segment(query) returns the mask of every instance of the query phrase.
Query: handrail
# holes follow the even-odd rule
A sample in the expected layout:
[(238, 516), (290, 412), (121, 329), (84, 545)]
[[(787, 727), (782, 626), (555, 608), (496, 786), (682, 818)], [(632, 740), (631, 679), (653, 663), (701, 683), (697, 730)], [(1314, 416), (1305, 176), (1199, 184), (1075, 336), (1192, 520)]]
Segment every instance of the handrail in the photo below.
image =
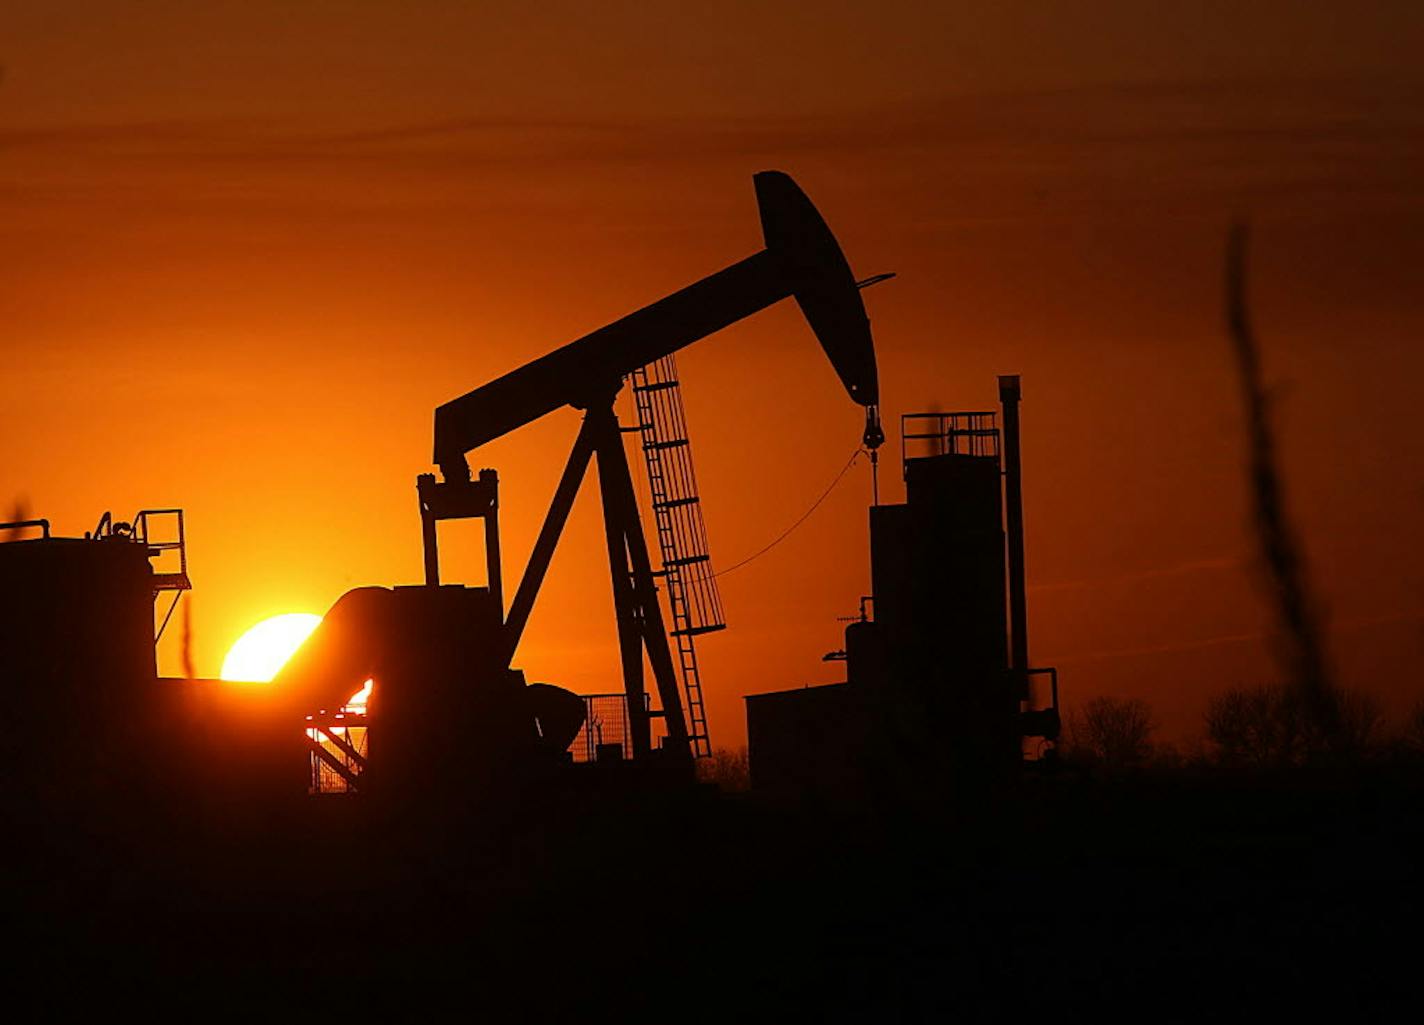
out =
[[(939, 455), (980, 456), (998, 459), (1000, 455), (1000, 433), (996, 413), (992, 411), (949, 411), (937, 412), (905, 413), (901, 415), (901, 445), (902, 471), (908, 473), (908, 464), (913, 459)], [(912, 447), (919, 451), (912, 455)]]
[(50, 535), (50, 524), (48, 519), (42, 518), (0, 522), (0, 531), (15, 531), (33, 527), (41, 528), (43, 538), (48, 539)]
[[(133, 520), (134, 539), (148, 548), (151, 556), (174, 550), (178, 551), (179, 565), (177, 573), (157, 574), (158, 589), (188, 590), (192, 588), (188, 575), (184, 511), (180, 508), (143, 509), (136, 513)], [(149, 538), (149, 517), (162, 515), (176, 516), (177, 536), (175, 540), (155, 541)]]
[(1046, 675), (1050, 676), (1052, 705), (1050, 707), (1057, 710), (1059, 702), (1058, 676), (1057, 667), (1038, 667), (1023, 670), (1023, 676), (1028, 677)]

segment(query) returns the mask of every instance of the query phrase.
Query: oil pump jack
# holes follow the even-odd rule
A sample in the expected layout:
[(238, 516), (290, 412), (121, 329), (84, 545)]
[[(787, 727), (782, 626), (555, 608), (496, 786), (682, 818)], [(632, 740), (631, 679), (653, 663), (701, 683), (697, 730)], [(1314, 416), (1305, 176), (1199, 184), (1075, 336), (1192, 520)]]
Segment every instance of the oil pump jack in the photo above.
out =
[[(663, 751), (675, 759), (689, 756), (689, 734), (614, 401), (630, 374), (790, 296), (795, 298), (851, 399), (866, 408), (864, 444), (876, 448), (883, 440), (878, 414), (878, 385), (873, 342), (858, 285), (835, 238), (812, 203), (787, 174), (769, 170), (753, 176), (766, 248), (681, 290), (439, 407), (435, 413), (434, 459), (443, 480), (427, 473), (418, 478), (427, 586), (440, 584), (435, 524), (440, 520), (475, 517), (484, 519), (489, 587), (502, 608), (496, 473), (488, 469), (473, 477), (466, 456), (480, 446), (567, 405), (584, 411), (584, 417), (528, 563), (503, 620), (497, 666), (509, 668), (589, 462), (596, 457), (633, 757), (642, 758), (652, 753), (652, 718), (664, 720)], [(643, 674), (645, 651), (661, 708), (648, 709)]]
[[(369, 700), (369, 728), (356, 789), (404, 801), (417, 794), (446, 805), (504, 777), (512, 762), (561, 759), (585, 722), (584, 700), (559, 687), (526, 683), (511, 664), (588, 465), (596, 457), (621, 659), (625, 712), (633, 762), (691, 769), (693, 751), (614, 401), (629, 376), (706, 336), (787, 298), (795, 298), (851, 399), (865, 408), (864, 444), (873, 449), (882, 443), (874, 346), (857, 282), (830, 229), (802, 190), (785, 173), (770, 171), (753, 176), (765, 249), (439, 407), (434, 416), (434, 461), (441, 472), (417, 477), (424, 555), (425, 584), (391, 589), (361, 588), (344, 595), (278, 676), (274, 690), (311, 721), (313, 709), (337, 709), (367, 678), (375, 681)], [(498, 475), (491, 469), (471, 474), (467, 454), (566, 405), (585, 414), (520, 582), (505, 610), (498, 521)], [(436, 527), (441, 520), (482, 519), (488, 580), (484, 588), (442, 585)], [(652, 709), (644, 680), (644, 652), (652, 671), (658, 707)], [(654, 748), (652, 722), (662, 719), (661, 745)]]

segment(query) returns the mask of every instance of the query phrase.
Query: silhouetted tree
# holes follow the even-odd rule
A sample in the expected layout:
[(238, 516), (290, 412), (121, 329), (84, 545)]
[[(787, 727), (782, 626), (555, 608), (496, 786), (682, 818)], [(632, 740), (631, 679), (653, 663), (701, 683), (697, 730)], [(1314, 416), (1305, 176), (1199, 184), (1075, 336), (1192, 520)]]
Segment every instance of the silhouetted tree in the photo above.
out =
[(1141, 699), (1129, 699), (1105, 696), (1092, 699), (1078, 712), (1069, 716), (1068, 750), (1110, 769), (1123, 769), (1141, 766), (1152, 755), (1153, 747), (1151, 735), (1155, 727), (1149, 705)]
[(1339, 691), (1335, 698), (1336, 712), (1333, 723), (1321, 724), (1317, 710), (1299, 687), (1280, 685), (1234, 688), (1210, 700), (1205, 717), (1208, 737), (1214, 747), (1218, 760), (1228, 765), (1296, 765), (1325, 756), (1362, 755), (1377, 741), (1382, 718), (1381, 704), (1372, 696), (1359, 691)]
[(1407, 748), (1418, 754), (1424, 754), (1424, 698), (1414, 705), (1405, 721), (1401, 738)]
[(1374, 695), (1358, 690), (1342, 690), (1340, 696), (1340, 726), (1345, 751), (1359, 756), (1371, 753), (1381, 743), (1384, 720), (1383, 706)]
[(1298, 694), (1294, 689), (1272, 685), (1234, 688), (1211, 699), (1205, 714), (1206, 732), (1220, 762), (1230, 765), (1256, 765), (1293, 764), (1304, 756), (1304, 742), (1301, 736)]

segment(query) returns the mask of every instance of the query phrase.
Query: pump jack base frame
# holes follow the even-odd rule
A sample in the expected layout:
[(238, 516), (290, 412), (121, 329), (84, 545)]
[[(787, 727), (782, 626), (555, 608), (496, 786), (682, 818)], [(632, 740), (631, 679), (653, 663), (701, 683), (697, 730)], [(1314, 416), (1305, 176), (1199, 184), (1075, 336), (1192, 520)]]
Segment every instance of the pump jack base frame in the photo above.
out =
[[(501, 668), (510, 665), (589, 464), (596, 457), (632, 751), (636, 762), (652, 754), (652, 718), (663, 718), (666, 732), (661, 749), (670, 756), (690, 761), (691, 749), (681, 697), (619, 422), (610, 399), (589, 405), (505, 620)], [(438, 519), (476, 517), (486, 520), (486, 551), (492, 586), (497, 589), (500, 563), (494, 473), (484, 470), (478, 480), (435, 482), (433, 475), (422, 475), (417, 481), (421, 504), (427, 585), (439, 585), (435, 524)], [(649, 710), (644, 679), (645, 651), (662, 709)]]

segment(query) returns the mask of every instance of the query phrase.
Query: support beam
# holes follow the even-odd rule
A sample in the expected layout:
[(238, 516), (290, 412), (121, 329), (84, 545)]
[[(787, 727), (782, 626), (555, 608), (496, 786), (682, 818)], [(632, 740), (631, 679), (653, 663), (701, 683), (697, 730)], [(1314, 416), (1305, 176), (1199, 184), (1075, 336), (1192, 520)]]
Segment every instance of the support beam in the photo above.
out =
[(336, 731), (348, 728), (328, 723), (314, 723), (313, 728), (318, 730), (349, 759), (354, 762), (359, 770), (364, 771), (366, 767), (366, 759), (345, 736), (340, 735)]
[(422, 474), (417, 477), (417, 488), (422, 527), (425, 580), (427, 586), (439, 586), (440, 578), (436, 527), (440, 520), (480, 518), (485, 523), (487, 586), (503, 614), (503, 601), (500, 556), (498, 542), (498, 477), (493, 469), (483, 469), (476, 480), (437, 482), (433, 474)]
[[(634, 643), (623, 644), (625, 681), (636, 679), (637, 693), (628, 692), (629, 714), (632, 721), (645, 720), (640, 729), (647, 729), (642, 694), (642, 649), (646, 649), (656, 685), (667, 732), (666, 746), (685, 754), (689, 752), (687, 729), (679, 688), (654, 583), (650, 559), (636, 503), (636, 496), (617, 418), (611, 406), (589, 410), (588, 419), (597, 423), (596, 445), (605, 519), (616, 598), (621, 573), (627, 581)], [(620, 612), (620, 640), (623, 636), (623, 620)]]
[(619, 424), (610, 398), (588, 409), (505, 621), (505, 650), (503, 665), (507, 667), (513, 658), (591, 457), (597, 454), (607, 549), (618, 631), (620, 655), (634, 757), (642, 757), (651, 751), (651, 724), (645, 695), (643, 653), (647, 651), (667, 729), (667, 747), (688, 753), (688, 733), (677, 679), (668, 643)]
[(499, 530), (497, 476), (493, 469), (480, 470), (479, 480), (490, 484), (492, 493), (491, 502), (484, 517), (486, 561), (487, 565), (487, 585), (502, 619), (505, 610), (503, 593), (502, 564)]
[(439, 407), (436, 411), (434, 457), (446, 481), (468, 479), (467, 452), (565, 405), (581, 406), (592, 401), (608, 382), (618, 383), (624, 375), (753, 314), (791, 295), (794, 283), (773, 254), (764, 249), (677, 292)]
[(605, 382), (618, 383), (623, 376), (793, 295), (851, 398), (865, 407), (879, 403), (873, 343), (859, 287), (871, 281), (857, 282), (838, 243), (814, 205), (787, 174), (764, 170), (753, 177), (766, 248), (439, 407), (435, 413), (433, 458), (447, 481), (470, 480), (465, 453), (565, 405), (588, 409)]
[(432, 587), (439, 586), (440, 580), (438, 553), (437, 519), (428, 499), (428, 491), (437, 486), (434, 474), (422, 474), (417, 477), (417, 487), (422, 529), (422, 542), (425, 584)]
[(339, 759), (329, 751), (319, 742), (308, 736), (306, 740), (309, 750), (341, 777), (352, 790), (359, 790), (359, 774), (354, 773)]
[(604, 511), (604, 525), (614, 603), (627, 714), (634, 759), (644, 758), (651, 749), (651, 727), (647, 707), (643, 674), (643, 638), (636, 600), (625, 526), (617, 510), (620, 498), (603, 449), (605, 440), (601, 431), (597, 440), (599, 460), (599, 482)]
[(506, 620), (504, 668), (512, 661), (533, 606), (581, 483), (594, 447), (590, 424), (587, 417), (576, 439), (517, 590), (511, 603)]

